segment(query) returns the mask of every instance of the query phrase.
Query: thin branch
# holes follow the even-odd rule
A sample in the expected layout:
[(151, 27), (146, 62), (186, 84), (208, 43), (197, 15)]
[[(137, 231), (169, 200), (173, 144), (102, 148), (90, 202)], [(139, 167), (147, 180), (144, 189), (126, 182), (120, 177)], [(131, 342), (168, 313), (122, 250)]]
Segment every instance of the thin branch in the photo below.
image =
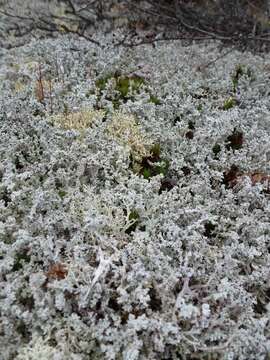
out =
[(37, 87), (36, 92), (37, 100), (44, 105), (44, 97), (45, 99), (44, 90), (42, 75), (40, 62), (38, 65), (38, 70), (37, 68), (38, 74)]
[(96, 45), (100, 46), (100, 43), (92, 38), (89, 37), (75, 30), (73, 30), (67, 27), (66, 25), (62, 24), (61, 25), (61, 26), (63, 29), (64, 30), (68, 33), (70, 33), (78, 35), (79, 37), (83, 38), (92, 43)]
[(16, 15), (10, 13), (2, 10), (0, 10), (0, 13), (8, 17), (17, 19), (29, 21), (30, 20), (32, 20), (28, 17), (21, 16), (16, 14)]
[(226, 54), (222, 54), (206, 64), (201, 66), (199, 66), (200, 70), (203, 70), (217, 62), (219, 60), (223, 58), (236, 49), (233, 48), (235, 47), (231, 47), (227, 52), (224, 53)]
[(204, 36), (198, 37), (200, 36), (195, 37), (197, 36), (190, 37), (192, 36), (188, 35), (186, 36), (174, 36), (161, 38), (149, 39), (142, 39), (140, 42), (136, 43), (123, 43), (119, 44), (122, 45), (125, 47), (135, 47), (143, 45), (152, 44), (158, 42), (165, 41), (163, 42), (170, 41), (186, 40), (191, 41), (198, 41), (213, 40), (213, 37), (208, 37)]
[(71, 0), (66, 0), (66, 1), (70, 8), (73, 14), (76, 14), (76, 10), (74, 5), (73, 4)]

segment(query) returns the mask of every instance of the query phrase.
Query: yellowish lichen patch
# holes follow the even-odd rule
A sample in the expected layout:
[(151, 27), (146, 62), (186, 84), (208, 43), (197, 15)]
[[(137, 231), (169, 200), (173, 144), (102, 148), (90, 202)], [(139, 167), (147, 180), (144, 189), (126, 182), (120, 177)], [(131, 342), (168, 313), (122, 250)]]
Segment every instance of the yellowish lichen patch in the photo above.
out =
[(67, 130), (80, 130), (78, 131), (84, 130), (92, 126), (92, 124), (96, 121), (101, 121), (105, 114), (106, 113), (102, 110), (94, 110), (85, 109), (75, 112), (64, 113), (56, 115), (51, 116), (50, 119), (53, 124), (54, 125)]
[(23, 82), (19, 80), (17, 80), (14, 85), (15, 92), (20, 92), (24, 90), (25, 86), (25, 84), (23, 84)]
[(107, 129), (110, 135), (120, 144), (129, 148), (133, 158), (137, 162), (141, 161), (145, 157), (150, 156), (150, 151), (153, 143), (142, 129), (136, 120), (136, 118), (132, 115), (119, 112), (115, 112), (112, 117), (112, 120)]

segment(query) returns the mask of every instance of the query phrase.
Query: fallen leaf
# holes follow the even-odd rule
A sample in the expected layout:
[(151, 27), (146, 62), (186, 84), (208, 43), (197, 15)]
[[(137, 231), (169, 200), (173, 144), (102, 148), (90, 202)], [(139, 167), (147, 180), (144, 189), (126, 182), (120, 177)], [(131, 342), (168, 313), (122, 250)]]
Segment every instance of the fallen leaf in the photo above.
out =
[(46, 274), (46, 275), (48, 279), (52, 279), (61, 280), (65, 278), (68, 272), (66, 265), (61, 263), (56, 263), (51, 266)]

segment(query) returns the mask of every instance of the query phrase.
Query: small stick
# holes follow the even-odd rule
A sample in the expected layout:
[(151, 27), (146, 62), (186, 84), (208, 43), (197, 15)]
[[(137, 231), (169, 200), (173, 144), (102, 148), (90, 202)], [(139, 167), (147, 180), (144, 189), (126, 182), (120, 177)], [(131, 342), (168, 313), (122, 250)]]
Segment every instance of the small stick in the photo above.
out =
[(223, 58), (234, 50), (233, 46), (232, 48), (231, 48), (226, 52), (225, 53), (220, 55), (214, 59), (207, 63), (198, 67), (198, 70), (204, 70), (208, 67), (212, 65), (218, 61), (219, 60)]
[(40, 62), (38, 65), (38, 79), (37, 94), (38, 102), (39, 100), (42, 104), (43, 102), (45, 97), (44, 94), (44, 90), (42, 78), (41, 67)]
[(52, 81), (50, 78), (49, 83), (49, 91), (50, 107), (50, 113), (52, 116), (53, 112), (53, 105), (52, 90)]

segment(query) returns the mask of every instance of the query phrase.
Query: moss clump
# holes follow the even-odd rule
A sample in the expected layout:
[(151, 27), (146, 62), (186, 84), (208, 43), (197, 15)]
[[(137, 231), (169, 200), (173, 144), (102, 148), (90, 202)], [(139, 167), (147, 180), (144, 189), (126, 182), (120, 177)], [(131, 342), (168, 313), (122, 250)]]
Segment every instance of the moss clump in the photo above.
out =
[(242, 76), (246, 76), (247, 77), (251, 80), (254, 80), (254, 76), (251, 69), (249, 67), (245, 68), (243, 65), (239, 64), (236, 68), (232, 76), (233, 90), (235, 92), (236, 92), (239, 82), (239, 81)]
[(140, 172), (143, 176), (145, 179), (149, 179), (153, 176), (150, 168), (148, 167), (144, 167), (146, 168), (143, 168)]
[(65, 191), (61, 189), (58, 191), (59, 198), (60, 196), (61, 200), (62, 198), (63, 200), (66, 195), (67, 194), (66, 191)]
[(244, 70), (243, 66), (239, 64), (236, 68), (233, 75), (232, 75), (233, 91), (235, 92), (237, 88), (240, 77), (244, 75)]
[(96, 88), (101, 92), (105, 90), (107, 85), (109, 81), (113, 81), (114, 83), (114, 89), (120, 94), (116, 95), (116, 98), (124, 100), (127, 100), (130, 96), (131, 93), (138, 92), (143, 85), (145, 85), (145, 81), (142, 77), (138, 76), (123, 76), (116, 74), (111, 74), (97, 80), (96, 83)]
[[(145, 79), (141, 77), (136, 75), (128, 76), (120, 75), (119, 73), (115, 73), (106, 76), (97, 80), (95, 84), (99, 92), (99, 99), (101, 96), (101, 92), (105, 90), (108, 83), (110, 80), (113, 84), (113, 89), (117, 92), (112, 97), (107, 100), (111, 100), (114, 106), (114, 109), (118, 109), (120, 105), (121, 101), (124, 102), (128, 101), (129, 99), (133, 99), (134, 94), (139, 93), (142, 87), (147, 85)], [(149, 95), (149, 103), (153, 103), (160, 106), (161, 102), (155, 95), (154, 96), (146, 86), (146, 90)]]
[(155, 95), (151, 94), (150, 93), (149, 102), (149, 103), (153, 103), (155, 105), (161, 105), (161, 100), (158, 99)]
[(169, 169), (169, 165), (170, 165), (168, 160), (166, 159), (161, 161), (161, 165), (159, 165), (155, 166), (152, 172), (154, 175), (158, 175), (161, 174), (165, 176), (167, 173)]
[(139, 223), (140, 216), (136, 210), (132, 210), (129, 215), (128, 217), (128, 221), (131, 222), (131, 225), (128, 226), (128, 228), (126, 228), (125, 233), (130, 234), (130, 233), (135, 231)]
[(161, 148), (159, 143), (157, 143), (153, 145), (150, 151), (151, 152), (151, 156), (153, 160), (157, 160), (157, 162), (160, 158), (161, 152)]
[(107, 84), (109, 80), (113, 78), (113, 75), (108, 75), (102, 78), (98, 79), (97, 79), (95, 83), (96, 87), (97, 88), (101, 91), (105, 90)]
[(127, 98), (129, 92), (138, 92), (143, 85), (145, 84), (145, 80), (142, 78), (138, 76), (133, 76), (131, 77), (118, 77), (116, 80), (116, 87), (115, 89), (120, 93), (122, 98)]
[(168, 173), (169, 167), (170, 165), (168, 160), (161, 157), (161, 153), (160, 144), (154, 144), (150, 150), (150, 156), (143, 157), (141, 162), (136, 162), (133, 166), (133, 171), (138, 174), (143, 176), (145, 179), (149, 179), (154, 176), (162, 174), (164, 177)]
[(118, 109), (121, 101), (125, 102), (132, 97), (133, 93), (138, 93), (141, 87), (145, 84), (145, 80), (141, 77), (133, 75), (134, 76), (122, 76), (117, 73), (111, 74), (97, 80), (95, 84), (99, 92), (99, 97), (101, 96), (101, 92), (105, 90), (107, 85), (109, 81), (113, 82), (114, 89), (116, 93), (111, 100), (114, 106), (114, 109)]
[(115, 90), (116, 90), (121, 94), (121, 98), (125, 99), (127, 96), (129, 92), (130, 88), (130, 79), (126, 77), (122, 77), (124, 78), (118, 78), (116, 79), (116, 83)]
[(237, 101), (232, 97), (228, 97), (230, 98), (226, 99), (223, 105), (223, 110), (227, 111), (228, 110), (232, 108), (237, 105)]

